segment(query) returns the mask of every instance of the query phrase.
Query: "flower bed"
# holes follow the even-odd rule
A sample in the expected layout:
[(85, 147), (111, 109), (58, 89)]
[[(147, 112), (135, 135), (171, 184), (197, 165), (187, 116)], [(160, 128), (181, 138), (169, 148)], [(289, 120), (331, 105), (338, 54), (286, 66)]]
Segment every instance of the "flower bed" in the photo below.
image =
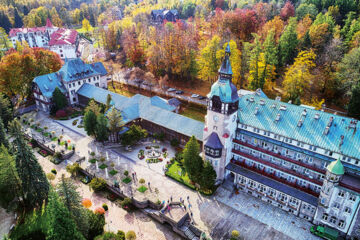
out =
[(144, 193), (148, 188), (144, 186), (140, 186), (137, 190), (142, 193)]
[(150, 146), (146, 146), (145, 149), (151, 149), (151, 147)]
[(149, 163), (156, 163), (161, 162), (164, 160), (161, 158), (150, 158), (146, 159), (146, 162)]
[(122, 183), (123, 181), (126, 185), (127, 184), (131, 182), (131, 178), (129, 177), (125, 177), (127, 178), (122, 179)]
[(119, 172), (114, 169), (113, 169), (108, 173), (111, 174), (113, 176), (117, 174)]
[(50, 154), (45, 150), (42, 149), (37, 152), (44, 157), (46, 157)]
[(167, 148), (163, 148), (162, 151), (163, 153), (167, 151)]
[(104, 169), (108, 167), (106, 164), (103, 164), (99, 166), (100, 169)]
[(92, 159), (90, 159), (89, 162), (93, 164), (98, 160), (94, 158)]

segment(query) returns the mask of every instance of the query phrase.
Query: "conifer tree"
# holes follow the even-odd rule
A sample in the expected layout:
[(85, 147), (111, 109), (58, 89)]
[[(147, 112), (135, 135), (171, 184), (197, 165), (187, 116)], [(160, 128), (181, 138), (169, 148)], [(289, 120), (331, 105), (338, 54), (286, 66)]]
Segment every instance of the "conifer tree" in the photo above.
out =
[(294, 61), (293, 60), (296, 55), (296, 49), (298, 41), (297, 38), (296, 27), (297, 21), (296, 23), (296, 18), (290, 18), (289, 23), (285, 29), (284, 33), (281, 36), (279, 42), (280, 64), (283, 65), (290, 64)]
[(43, 202), (47, 197), (49, 189), (49, 184), (45, 175), (42, 169), (32, 151), (25, 140), (22, 132), (20, 124), (17, 120), (13, 120), (10, 124), (11, 133), (14, 138), (13, 142), (15, 147), (16, 153), (15, 155), (16, 169), (22, 185), (22, 194), (23, 202), (26, 208), (30, 209), (41, 206)]
[(97, 121), (95, 131), (96, 140), (102, 142), (108, 140), (108, 134), (107, 121), (106, 117), (102, 114), (101, 114), (97, 116)]
[(7, 96), (0, 92), (0, 117), (2, 120), (5, 128), (7, 128), (8, 124), (8, 122), (12, 120), (13, 118), (13, 108), (11, 103), (8, 97)]
[(76, 225), (74, 221), (71, 217), (69, 210), (65, 206), (60, 200), (59, 197), (55, 191), (51, 190), (49, 194), (49, 202), (47, 206), (48, 220), (47, 240), (66, 240), (70, 239), (75, 240), (86, 240), (76, 228)]
[(96, 116), (94, 112), (90, 110), (91, 111), (87, 111), (84, 116), (84, 128), (86, 132), (89, 136), (91, 136), (95, 135), (97, 121)]
[(200, 152), (200, 148), (199, 144), (194, 136), (193, 135), (187, 143), (183, 151), (184, 166), (186, 171), (188, 174), (190, 179), (195, 182), (199, 182), (201, 174), (203, 167), (203, 163), (202, 159), (199, 155)]
[(53, 102), (56, 110), (55, 113), (58, 110), (60, 110), (66, 107), (68, 104), (67, 98), (65, 96), (58, 87), (56, 87), (52, 95)]
[(87, 237), (89, 229), (88, 216), (85, 208), (81, 204), (81, 199), (82, 199), (80, 195), (77, 191), (77, 187), (73, 183), (70, 178), (65, 178), (63, 174), (61, 180), (56, 187), (57, 192), (59, 195), (60, 199), (64, 204), (70, 213), (77, 226), (77, 229), (81, 232), (83, 236)]
[(19, 14), (17, 8), (15, 8), (14, 13), (14, 27), (17, 28), (21, 28), (23, 27), (23, 23), (22, 19)]
[(207, 190), (213, 190), (215, 183), (216, 178), (217, 176), (216, 172), (213, 167), (209, 161), (206, 161), (204, 165), (204, 168), (202, 172), (201, 173), (201, 178), (200, 185), (202, 189)]
[(349, 116), (354, 117), (358, 119), (360, 119), (360, 83), (358, 83), (358, 85), (354, 88), (353, 88), (352, 92), (352, 96), (349, 103), (348, 108), (348, 112)]
[(9, 149), (9, 145), (10, 147), (8, 140), (6, 136), (5, 130), (2, 119), (1, 118), (0, 116), (0, 146), (2, 145), (7, 149)]

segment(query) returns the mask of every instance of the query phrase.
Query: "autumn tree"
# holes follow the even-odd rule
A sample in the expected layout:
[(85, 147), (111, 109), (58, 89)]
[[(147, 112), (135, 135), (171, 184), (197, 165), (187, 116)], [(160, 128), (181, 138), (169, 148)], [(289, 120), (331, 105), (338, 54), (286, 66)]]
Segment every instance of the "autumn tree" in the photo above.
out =
[(318, 13), (318, 11), (315, 5), (311, 3), (301, 3), (296, 9), (296, 15), (298, 19), (302, 19), (307, 16), (313, 19), (315, 18)]
[(285, 74), (283, 84), (286, 95), (288, 99), (294, 102), (299, 98), (303, 97), (306, 91), (308, 91), (311, 83), (312, 83), (314, 76), (311, 72), (312, 68), (316, 66), (314, 62), (316, 55), (311, 49), (310, 51), (301, 51), (296, 58), (294, 64), (289, 67), (288, 68)]
[(117, 143), (118, 141), (118, 133), (121, 129), (123, 125), (121, 113), (115, 108), (113, 107), (107, 114), (109, 129), (110, 132), (113, 140), (114, 139)]
[(284, 6), (280, 11), (280, 15), (283, 20), (285, 21), (289, 19), (289, 18), (294, 16), (295, 14), (295, 9), (293, 5), (290, 1), (287, 1)]
[(206, 45), (200, 52), (199, 61), (198, 59), (199, 68), (198, 77), (201, 79), (210, 81), (211, 83), (215, 81), (218, 75), (218, 71), (220, 63), (218, 58), (217, 57), (217, 53), (220, 49), (220, 37), (216, 35), (213, 38), (208, 41)]
[(92, 32), (93, 30), (93, 28), (90, 23), (89, 20), (88, 21), (85, 17), (82, 22), (82, 29), (83, 29), (87, 32)]
[(360, 74), (360, 48), (355, 48), (357, 49), (352, 49), (349, 53), (345, 55), (337, 67), (337, 77), (341, 83), (346, 94), (351, 97), (352, 95), (353, 90), (358, 84), (359, 86)]

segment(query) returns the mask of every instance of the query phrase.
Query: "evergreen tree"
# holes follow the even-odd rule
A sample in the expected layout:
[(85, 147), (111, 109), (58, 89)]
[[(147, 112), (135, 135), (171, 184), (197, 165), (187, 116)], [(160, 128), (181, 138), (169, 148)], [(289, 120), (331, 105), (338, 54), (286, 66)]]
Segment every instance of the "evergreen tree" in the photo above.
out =
[(29, 12), (29, 9), (28, 8), (25, 4), (23, 7), (23, 13), (25, 17)]
[(108, 128), (107, 127), (108, 123), (106, 118), (103, 114), (99, 114), (97, 117), (97, 122), (96, 126), (95, 131), (96, 140), (102, 142), (108, 140), (108, 136), (109, 136), (108, 132)]
[(310, 36), (309, 31), (307, 31), (304, 36), (302, 40), (301, 47), (302, 50), (306, 50), (310, 48), (311, 46), (312, 45)]
[(5, 130), (1, 117), (0, 118), (0, 146), (2, 145), (7, 149), (9, 149), (10, 146), (8, 140), (6, 136)]
[(23, 27), (23, 23), (22, 19), (19, 14), (17, 8), (15, 8), (14, 13), (14, 27), (17, 28), (21, 28)]
[(4, 12), (0, 12), (0, 27), (4, 28), (7, 34), (8, 32), (9, 34), (9, 32), (12, 27), (12, 25), (8, 17)]
[(200, 185), (202, 189), (207, 190), (213, 190), (213, 189), (215, 185), (215, 181), (217, 176), (216, 172), (213, 167), (209, 161), (206, 161), (204, 167), (203, 171), (201, 172)]
[(88, 216), (85, 208), (81, 204), (81, 195), (77, 192), (77, 188), (75, 184), (73, 184), (72, 179), (66, 178), (62, 175), (61, 181), (56, 187), (57, 192), (59, 195), (60, 199), (68, 210), (71, 215), (77, 226), (77, 229), (81, 232), (83, 236), (87, 237), (88, 235), (89, 229)]
[(254, 43), (253, 44), (253, 48), (251, 52), (250, 63), (250, 67), (249, 71), (250, 75), (250, 89), (257, 90), (255, 89), (262, 88), (264, 84), (264, 82), (261, 82), (261, 77), (259, 71), (259, 65), (261, 50), (261, 44), (259, 40), (259, 36), (257, 35), (255, 35)]
[(55, 109), (55, 113), (58, 110), (64, 109), (68, 104), (67, 98), (65, 96), (58, 87), (56, 87), (52, 95), (52, 102), (53, 102)]
[(277, 66), (278, 64), (278, 49), (276, 45), (275, 38), (275, 33), (274, 29), (271, 29), (268, 34), (264, 42), (264, 52), (265, 60), (266, 64), (271, 64), (269, 65)]
[(14, 156), (10, 155), (7, 149), (3, 144), (0, 147), (0, 206), (6, 209), (16, 210), (16, 203), (15, 199), (20, 196), (21, 183), (16, 170)]
[(288, 64), (292, 64), (293, 60), (296, 55), (296, 48), (298, 43), (296, 29), (297, 21), (296, 23), (296, 18), (290, 18), (289, 23), (285, 29), (284, 33), (281, 36), (279, 42), (280, 63), (282, 66)]
[(8, 122), (12, 120), (13, 118), (13, 107), (8, 97), (2, 93), (0, 91), (0, 117), (2, 120), (5, 128), (7, 128), (8, 124)]
[(360, 84), (359, 84), (354, 88), (353, 88), (352, 92), (352, 96), (349, 103), (348, 108), (348, 112), (349, 116), (359, 119), (360, 119)]
[(97, 236), (102, 235), (104, 231), (105, 219), (103, 214), (98, 214), (94, 213), (90, 210), (86, 209), (86, 212), (89, 226), (89, 230), (88, 239), (93, 239)]
[(110, 94), (107, 95), (106, 104), (106, 111), (111, 107), (110, 104), (112, 99)]
[(195, 182), (199, 182), (201, 174), (203, 167), (203, 163), (202, 159), (199, 155), (200, 151), (200, 147), (199, 144), (194, 136), (192, 136), (187, 143), (183, 151), (184, 166), (186, 171), (189, 176), (190, 179)]
[(26, 208), (30, 209), (41, 206), (44, 200), (47, 199), (47, 195), (49, 190), (49, 184), (45, 175), (42, 169), (32, 151), (25, 140), (22, 131), (20, 124), (16, 119), (10, 123), (10, 127), (11, 133), (14, 138), (13, 142), (16, 149), (15, 159), (16, 165), (16, 169), (20, 178), (22, 186), (22, 195), (24, 204)]
[(85, 240), (81, 233), (77, 231), (75, 222), (71, 217), (70, 213), (63, 203), (60, 201), (59, 197), (56, 192), (52, 190), (49, 194), (49, 201), (47, 207), (48, 219), (47, 240), (66, 240), (70, 239), (75, 240)]
[(84, 128), (88, 135), (91, 136), (95, 135), (97, 120), (95, 113), (92, 111), (87, 111), (84, 116)]
[(94, 99), (91, 99), (88, 104), (89, 105), (85, 108), (85, 112), (92, 111), (96, 116), (100, 114), (101, 110), (101, 109), (97, 103), (96, 103)]

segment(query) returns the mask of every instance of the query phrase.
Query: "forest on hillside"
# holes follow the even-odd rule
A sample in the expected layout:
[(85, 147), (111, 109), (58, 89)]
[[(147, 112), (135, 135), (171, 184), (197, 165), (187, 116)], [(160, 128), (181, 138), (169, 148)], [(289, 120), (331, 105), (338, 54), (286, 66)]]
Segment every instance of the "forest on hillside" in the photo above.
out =
[[(137, 67), (150, 72), (158, 79), (168, 75), (169, 81), (216, 81), (217, 71), (224, 55), (224, 45), (230, 42), (233, 80), (237, 87), (254, 90), (260, 88), (271, 97), (281, 95), (283, 100), (298, 104), (309, 104), (319, 108), (322, 103), (348, 111), (350, 116), (360, 118), (360, 20), (360, 2), (356, 0), (295, 0), (291, 1), (221, 0), (145, 0), (141, 1), (129, 0), (101, 0), (97, 1), (63, 0), (0, 0), (0, 25), (4, 30), (0, 35), (4, 37), (11, 27), (32, 26), (44, 26), (48, 16), (56, 26), (77, 27), (87, 21), (91, 26), (87, 34), (92, 37), (96, 35), (101, 46), (110, 52), (115, 52), (123, 65), (127, 67)], [(176, 22), (165, 22), (161, 24), (154, 24), (151, 20), (151, 10), (164, 8), (178, 10), (181, 19)], [(121, 10), (121, 19), (114, 17), (113, 10)]]

